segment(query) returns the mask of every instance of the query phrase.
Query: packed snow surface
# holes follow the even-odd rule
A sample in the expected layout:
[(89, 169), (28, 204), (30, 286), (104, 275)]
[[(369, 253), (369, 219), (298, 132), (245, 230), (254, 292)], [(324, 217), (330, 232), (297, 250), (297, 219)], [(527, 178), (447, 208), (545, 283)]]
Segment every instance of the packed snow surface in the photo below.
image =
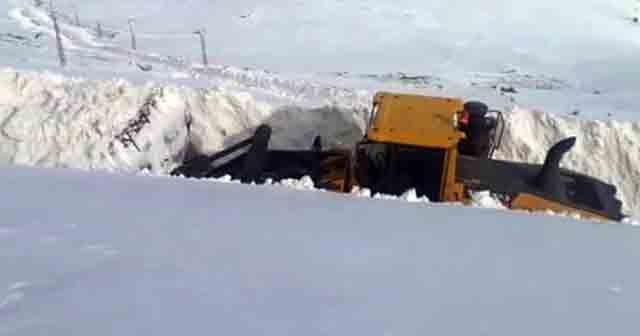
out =
[(640, 231), (629, 225), (604, 225), (558, 217), (444, 205), (378, 200), (369, 201), (335, 193), (294, 191), (278, 186), (254, 186), (173, 178), (129, 176), (71, 170), (7, 167), (0, 169), (3, 218), (0, 227), (0, 335), (139, 335), (214, 334), (237, 335), (425, 335), (429, 334), (548, 335), (636, 335), (640, 277), (637, 264), (640, 259)]

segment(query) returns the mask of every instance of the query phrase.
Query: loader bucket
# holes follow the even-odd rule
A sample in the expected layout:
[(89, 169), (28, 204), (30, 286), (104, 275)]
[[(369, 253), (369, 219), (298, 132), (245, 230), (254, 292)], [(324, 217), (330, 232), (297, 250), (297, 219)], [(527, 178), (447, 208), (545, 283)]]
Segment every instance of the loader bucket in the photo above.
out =
[(221, 177), (227, 175), (244, 183), (262, 183), (269, 179), (276, 181), (289, 178), (300, 178), (310, 175), (316, 187), (339, 191), (349, 191), (351, 187), (350, 173), (351, 163), (351, 156), (349, 151), (339, 150), (322, 150), (320, 137), (315, 138), (310, 150), (272, 150), (268, 148), (271, 132), (271, 128), (267, 125), (261, 125), (256, 130), (253, 136), (210, 156), (200, 155), (186, 162), (171, 172), (172, 175), (180, 175), (188, 177), (209, 178)]

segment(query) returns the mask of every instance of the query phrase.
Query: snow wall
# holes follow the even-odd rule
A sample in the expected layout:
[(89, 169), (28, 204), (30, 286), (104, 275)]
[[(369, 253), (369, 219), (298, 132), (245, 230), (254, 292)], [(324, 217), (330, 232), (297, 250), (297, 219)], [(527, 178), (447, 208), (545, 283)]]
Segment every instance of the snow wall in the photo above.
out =
[[(189, 142), (200, 151), (210, 153), (251, 134), (252, 128), (265, 121), (274, 127), (272, 146), (282, 148), (308, 148), (314, 136), (319, 134), (324, 138), (326, 147), (350, 144), (360, 139), (367, 115), (368, 101), (347, 101), (333, 105), (311, 107), (257, 99), (249, 93), (218, 88), (200, 89), (172, 86), (134, 86), (125, 81), (92, 81), (66, 78), (50, 74), (21, 73), (4, 69), (0, 74), (0, 162), (4, 163), (130, 172), (145, 168), (164, 174), (181, 161)], [(634, 216), (640, 216), (640, 122), (586, 120), (573, 117), (558, 116), (516, 108), (505, 115), (506, 125), (502, 146), (496, 157), (500, 159), (538, 163), (543, 162), (547, 149), (559, 140), (569, 136), (578, 136), (576, 145), (563, 161), (563, 166), (600, 178), (617, 186), (626, 212)]]

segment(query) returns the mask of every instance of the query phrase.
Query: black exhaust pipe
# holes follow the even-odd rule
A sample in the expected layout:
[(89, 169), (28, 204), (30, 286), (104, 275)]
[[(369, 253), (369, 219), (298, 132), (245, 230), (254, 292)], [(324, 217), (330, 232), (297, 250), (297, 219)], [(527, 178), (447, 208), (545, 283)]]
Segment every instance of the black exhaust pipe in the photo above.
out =
[(534, 186), (538, 188), (545, 193), (562, 200), (566, 199), (563, 186), (560, 182), (560, 171), (559, 164), (564, 155), (575, 145), (576, 137), (569, 137), (557, 143), (550, 148), (546, 156), (544, 164), (540, 171), (533, 181)]

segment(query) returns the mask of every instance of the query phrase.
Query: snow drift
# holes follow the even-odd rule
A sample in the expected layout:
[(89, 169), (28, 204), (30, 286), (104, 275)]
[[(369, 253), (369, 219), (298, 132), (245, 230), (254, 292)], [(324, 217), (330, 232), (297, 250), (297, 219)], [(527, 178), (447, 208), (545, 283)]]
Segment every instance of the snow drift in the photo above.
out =
[[(34, 74), (5, 70), (0, 73), (0, 161), (7, 163), (131, 172), (146, 168), (158, 173), (166, 173), (181, 160), (188, 142), (201, 152), (213, 152), (251, 133), (252, 128), (265, 121), (274, 127), (273, 146), (283, 148), (306, 148), (315, 134), (323, 136), (329, 146), (349, 145), (361, 137), (367, 115), (365, 102), (345, 101), (343, 105), (308, 106), (257, 98), (249, 93), (219, 88), (199, 89), (174, 86), (134, 86), (123, 80), (93, 81), (65, 78), (48, 74)], [(640, 122), (583, 120), (516, 108), (506, 115), (507, 125), (502, 147), (496, 156), (501, 159), (541, 163), (549, 146), (567, 136), (578, 136), (578, 143), (563, 162), (566, 167), (598, 177), (617, 186), (625, 210), (637, 216), (640, 212), (640, 169)]]
[(298, 192), (275, 186), (260, 187), (206, 182), (166, 177), (140, 177), (50, 169), (0, 167), (0, 198), (4, 200), (0, 234), (0, 335), (201, 335), (469, 335), (605, 335), (637, 335), (640, 272), (636, 266), (640, 255), (640, 236), (636, 228), (625, 225), (594, 225), (566, 218), (530, 216), (509, 211), (481, 210), (438, 204), (411, 204), (391, 201), (345, 200), (345, 195), (326, 192)]

